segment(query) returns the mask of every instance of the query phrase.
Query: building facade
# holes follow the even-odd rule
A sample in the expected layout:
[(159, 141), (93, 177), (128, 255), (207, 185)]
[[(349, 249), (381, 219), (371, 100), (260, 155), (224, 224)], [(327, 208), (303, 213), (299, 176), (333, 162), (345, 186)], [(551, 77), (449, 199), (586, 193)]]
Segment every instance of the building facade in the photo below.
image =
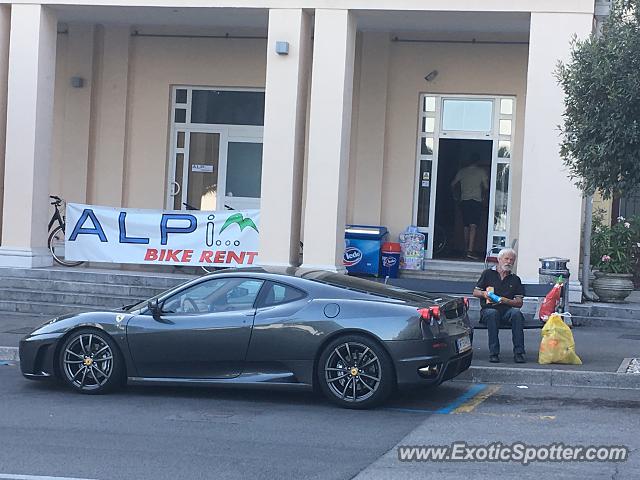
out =
[(481, 254), (492, 246), (517, 244), (519, 276), (535, 281), (540, 256), (566, 256), (576, 274), (579, 263), (582, 196), (568, 178), (559, 156), (559, 125), (562, 121), (562, 92), (553, 74), (558, 61), (568, 57), (572, 37), (584, 38), (593, 30), (594, 0), (429, 0), (342, 0), (192, 0), (184, 2), (173, 0), (59, 0), (36, 3), (18, 1), (0, 6), (0, 171), (2, 188), (0, 265), (35, 267), (52, 263), (46, 248), (50, 193), (78, 203), (143, 208), (184, 209), (186, 203), (198, 208), (261, 208), (260, 262), (267, 264), (297, 265), (300, 238), (304, 240), (303, 266), (342, 270), (345, 224), (386, 225), (395, 239), (408, 225), (416, 225), (426, 234), (428, 258), (453, 258), (464, 246), (458, 190), (451, 184), (458, 171), (473, 161), (485, 170), (488, 181), (475, 248)]

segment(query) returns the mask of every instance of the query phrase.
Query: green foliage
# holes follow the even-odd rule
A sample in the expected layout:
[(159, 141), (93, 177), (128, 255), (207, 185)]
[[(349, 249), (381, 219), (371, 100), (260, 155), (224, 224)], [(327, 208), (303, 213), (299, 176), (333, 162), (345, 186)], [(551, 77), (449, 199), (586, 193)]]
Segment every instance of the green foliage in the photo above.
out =
[(573, 40), (570, 62), (564, 64), (560, 63), (556, 72), (558, 80), (565, 93), (564, 124), (561, 128), (562, 137), (561, 154), (573, 180), (579, 188), (588, 193), (601, 192), (604, 198), (631, 193), (640, 183), (640, 0), (614, 0), (610, 17), (603, 26), (602, 36), (593, 35), (584, 41)]
[(608, 273), (633, 273), (640, 249), (640, 218), (626, 219), (620, 216), (612, 227), (603, 222), (602, 215), (596, 213), (593, 220), (593, 227), (591, 239), (591, 265), (597, 270)]

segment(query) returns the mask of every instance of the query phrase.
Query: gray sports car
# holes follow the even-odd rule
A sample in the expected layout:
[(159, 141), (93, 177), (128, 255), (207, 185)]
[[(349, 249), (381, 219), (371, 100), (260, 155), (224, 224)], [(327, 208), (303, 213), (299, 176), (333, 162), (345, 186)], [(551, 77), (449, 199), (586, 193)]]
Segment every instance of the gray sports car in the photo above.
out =
[(31, 379), (57, 377), (79, 392), (93, 394), (107, 392), (125, 383), (209, 385), (263, 385), (271, 387), (316, 388), (338, 405), (350, 408), (365, 408), (380, 404), (398, 387), (437, 384), (454, 377), (469, 367), (472, 356), (472, 331), (467, 314), (468, 304), (465, 298), (440, 297), (398, 288), (367, 280), (334, 273), (293, 268), (245, 268), (206, 275), (169, 290), (147, 301), (126, 307), (121, 311), (97, 311), (55, 318), (27, 335), (20, 343), (20, 365), (24, 376)]

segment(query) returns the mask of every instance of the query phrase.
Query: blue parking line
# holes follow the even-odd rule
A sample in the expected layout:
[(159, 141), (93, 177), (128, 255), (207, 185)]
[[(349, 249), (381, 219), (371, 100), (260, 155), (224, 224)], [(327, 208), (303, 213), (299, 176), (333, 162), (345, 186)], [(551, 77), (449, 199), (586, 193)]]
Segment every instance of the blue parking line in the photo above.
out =
[(473, 386), (466, 391), (449, 404), (448, 405), (437, 410), (422, 409), (416, 408), (386, 407), (384, 410), (408, 413), (417, 413), (440, 414), (449, 414), (457, 408), (475, 396), (486, 388), (486, 384), (478, 384)]
[(436, 413), (448, 414), (466, 402), (486, 388), (486, 384), (477, 384), (479, 385), (474, 385), (448, 405), (438, 410)]

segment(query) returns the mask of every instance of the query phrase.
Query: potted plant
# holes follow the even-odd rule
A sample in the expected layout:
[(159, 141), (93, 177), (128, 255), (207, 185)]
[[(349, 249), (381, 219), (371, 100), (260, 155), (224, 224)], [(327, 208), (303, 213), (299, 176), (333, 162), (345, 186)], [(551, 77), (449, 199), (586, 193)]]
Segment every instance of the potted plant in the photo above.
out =
[(618, 217), (617, 221), (611, 226), (604, 224), (600, 217), (595, 217), (591, 241), (592, 253), (591, 262), (596, 278), (593, 284), (594, 291), (601, 302), (623, 302), (634, 289), (633, 278), (634, 269), (640, 248), (638, 222), (634, 220)]

